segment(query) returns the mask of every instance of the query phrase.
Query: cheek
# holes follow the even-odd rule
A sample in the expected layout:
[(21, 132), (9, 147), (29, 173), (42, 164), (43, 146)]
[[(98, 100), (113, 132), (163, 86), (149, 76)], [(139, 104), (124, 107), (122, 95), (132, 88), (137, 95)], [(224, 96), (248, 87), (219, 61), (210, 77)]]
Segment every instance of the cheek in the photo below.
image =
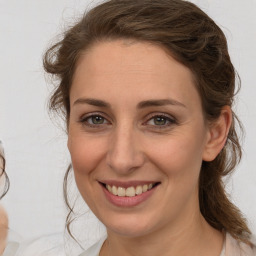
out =
[(94, 170), (100, 162), (104, 155), (105, 151), (104, 140), (96, 140), (92, 138), (84, 136), (72, 136), (72, 134), (70, 134), (68, 140), (68, 145), (71, 156), (73, 168), (74, 170), (75, 176), (86, 176), (90, 174), (92, 170)]
[(202, 152), (203, 146), (197, 142), (201, 140), (199, 140), (195, 137), (177, 136), (164, 141), (163, 141), (158, 144), (154, 144), (154, 146), (151, 150), (151, 161), (155, 163), (166, 175), (171, 177), (173, 181), (181, 179), (185, 182), (184, 177), (188, 177), (188, 183), (191, 176), (197, 178), (199, 174), (202, 161)]
[(83, 136), (85, 135), (79, 136), (72, 136), (72, 134), (69, 134), (68, 145), (72, 161), (74, 175), (77, 187), (81, 195), (87, 204), (90, 205), (90, 208), (95, 211), (94, 197), (91, 195), (95, 195), (95, 191), (94, 187), (96, 183), (96, 179), (94, 170), (96, 170), (100, 164), (104, 155), (104, 146), (103, 144), (104, 140), (95, 140), (89, 137)]

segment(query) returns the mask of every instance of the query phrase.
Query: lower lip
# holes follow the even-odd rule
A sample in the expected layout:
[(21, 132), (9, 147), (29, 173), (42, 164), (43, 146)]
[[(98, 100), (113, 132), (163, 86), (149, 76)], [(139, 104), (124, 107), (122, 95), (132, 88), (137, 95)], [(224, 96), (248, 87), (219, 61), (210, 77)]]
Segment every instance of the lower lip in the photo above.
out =
[(121, 207), (131, 207), (136, 206), (146, 201), (155, 191), (156, 187), (153, 188), (139, 195), (131, 197), (122, 197), (114, 195), (108, 191), (105, 187), (102, 187), (104, 193), (109, 202), (116, 206)]

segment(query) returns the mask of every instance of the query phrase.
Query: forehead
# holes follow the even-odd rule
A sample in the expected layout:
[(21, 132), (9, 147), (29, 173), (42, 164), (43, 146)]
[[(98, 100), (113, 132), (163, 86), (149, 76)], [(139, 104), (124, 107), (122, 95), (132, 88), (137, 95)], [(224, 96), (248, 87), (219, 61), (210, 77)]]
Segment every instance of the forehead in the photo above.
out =
[(113, 71), (113, 67), (118, 68), (119, 71), (127, 71), (127, 67), (129, 71), (148, 71), (153, 74), (159, 72), (157, 73), (166, 72), (170, 73), (170, 65), (172, 64), (172, 68), (180, 71), (184, 73), (192, 78), (192, 74), (189, 69), (182, 64), (175, 60), (171, 55), (165, 48), (149, 42), (131, 41), (125, 40), (116, 40), (112, 41), (100, 42), (94, 44), (87, 50), (82, 53), (78, 61), (76, 71), (81, 67), (84, 69), (86, 65), (88, 69), (91, 68), (90, 72), (96, 72), (100, 73), (111, 72)]
[(100, 94), (106, 98), (114, 94), (119, 95), (119, 99), (123, 96), (128, 97), (123, 92), (135, 94), (137, 97), (146, 98), (163, 97), (163, 95), (173, 97), (178, 100), (184, 98), (189, 98), (193, 95), (199, 98), (194, 85), (193, 74), (189, 69), (177, 61), (161, 47), (145, 42), (130, 42), (118, 40), (118, 41), (101, 42), (94, 45), (87, 51), (82, 54), (77, 64), (71, 89), (71, 101), (80, 96), (87, 96), (86, 94), (96, 98)]

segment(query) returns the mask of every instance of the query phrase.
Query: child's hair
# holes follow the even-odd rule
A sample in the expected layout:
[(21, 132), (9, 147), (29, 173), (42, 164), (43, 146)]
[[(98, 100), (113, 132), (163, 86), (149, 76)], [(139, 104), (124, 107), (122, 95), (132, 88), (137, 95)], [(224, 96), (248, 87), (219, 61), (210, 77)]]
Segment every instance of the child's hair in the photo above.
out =
[[(4, 179), (4, 184), (2, 188), (1, 186), (0, 195), (0, 199), (1, 199), (5, 196), (9, 189), (10, 184), (9, 179), (5, 170), (5, 159), (1, 141), (0, 142), (0, 180)], [(2, 187), (2, 184), (1, 185)]]

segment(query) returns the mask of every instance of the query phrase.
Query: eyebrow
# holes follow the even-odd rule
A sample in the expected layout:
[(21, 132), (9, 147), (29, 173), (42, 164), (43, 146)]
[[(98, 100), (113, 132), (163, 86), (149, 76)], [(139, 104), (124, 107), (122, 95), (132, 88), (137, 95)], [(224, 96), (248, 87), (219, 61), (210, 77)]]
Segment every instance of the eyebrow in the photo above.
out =
[(138, 109), (154, 106), (160, 106), (171, 105), (175, 105), (183, 107), (187, 108), (186, 107), (183, 103), (182, 103), (173, 99), (158, 99), (156, 100), (149, 100), (143, 101), (138, 104), (137, 108), (140, 108)]
[[(151, 99), (153, 100), (148, 100), (138, 103), (137, 108), (140, 109), (146, 108), (148, 107), (157, 106), (174, 105), (184, 107), (186, 108), (186, 106), (182, 103), (173, 99), (159, 99), (155, 100)], [(111, 105), (108, 103), (102, 100), (90, 98), (80, 98), (76, 100), (73, 105), (82, 104), (86, 104), (99, 107), (106, 108), (111, 108)]]
[(108, 103), (104, 101), (96, 99), (90, 98), (80, 98), (76, 100), (73, 105), (82, 104), (86, 104), (94, 106), (109, 108), (112, 106)]

